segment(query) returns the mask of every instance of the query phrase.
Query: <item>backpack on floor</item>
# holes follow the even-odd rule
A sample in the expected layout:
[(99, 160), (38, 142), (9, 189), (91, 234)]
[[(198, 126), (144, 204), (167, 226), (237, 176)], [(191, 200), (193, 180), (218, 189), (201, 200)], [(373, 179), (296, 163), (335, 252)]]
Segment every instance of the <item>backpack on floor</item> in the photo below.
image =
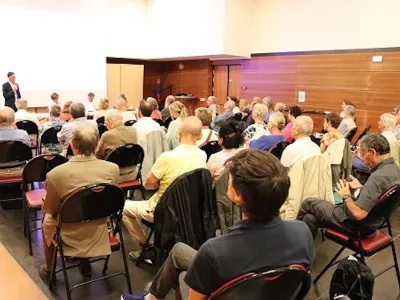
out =
[(371, 300), (373, 295), (374, 280), (374, 276), (371, 270), (362, 260), (350, 255), (347, 259), (340, 262), (332, 277), (330, 285), (330, 300), (342, 300), (346, 299), (357, 300)]

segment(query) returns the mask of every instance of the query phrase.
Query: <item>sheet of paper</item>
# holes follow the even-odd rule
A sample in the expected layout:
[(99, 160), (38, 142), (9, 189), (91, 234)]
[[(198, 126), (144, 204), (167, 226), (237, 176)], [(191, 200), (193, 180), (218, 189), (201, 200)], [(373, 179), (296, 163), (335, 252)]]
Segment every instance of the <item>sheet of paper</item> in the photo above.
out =
[(298, 102), (305, 102), (305, 91), (299, 91), (298, 96)]

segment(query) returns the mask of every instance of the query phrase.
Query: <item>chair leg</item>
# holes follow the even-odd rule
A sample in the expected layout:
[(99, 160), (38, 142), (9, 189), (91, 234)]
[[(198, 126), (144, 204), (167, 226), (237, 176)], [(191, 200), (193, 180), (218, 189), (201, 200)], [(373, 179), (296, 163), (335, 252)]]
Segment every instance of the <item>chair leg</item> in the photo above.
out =
[(110, 256), (109, 254), (106, 258), (104, 266), (102, 272), (102, 273), (104, 276), (108, 268), (108, 264)]
[(26, 207), (26, 224), (28, 237), (29, 253), (32, 257), (33, 254), (32, 247), (32, 239), (31, 235), (32, 233), (30, 228), (29, 213), (29, 207)]
[(317, 275), (318, 276), (314, 279), (313, 283), (316, 284), (319, 280), (332, 265), (340, 255), (346, 248), (347, 247), (342, 247), (337, 253), (325, 267), (321, 272), (321, 273)]
[(66, 267), (65, 258), (63, 253), (63, 249), (61, 239), (60, 239), (58, 244), (59, 244), (60, 257), (61, 259), (62, 267), (64, 278), (66, 291), (67, 295), (67, 299), (70, 300), (71, 300), (71, 291), (69, 287), (69, 284), (67, 271)]
[(393, 255), (394, 262), (394, 266), (396, 273), (397, 278), (399, 287), (400, 289), (400, 274), (398, 262), (397, 258), (396, 251), (394, 243), (394, 241), (393, 241), (391, 246)]
[(58, 247), (56, 246), (54, 246), (52, 262), (50, 278), (49, 283), (49, 290), (52, 290), (52, 286), (55, 281), (56, 277), (56, 272), (55, 274), (57, 263), (57, 259)]
[(136, 262), (136, 266), (138, 266), (139, 268), (140, 262), (142, 259), (142, 258), (144, 251), (148, 246), (151, 238), (154, 231), (154, 228), (151, 228), (151, 230), (146, 240), (145, 244), (141, 250), (141, 252), (139, 257)]
[(126, 256), (126, 252), (124, 243), (122, 230), (120, 224), (118, 224), (119, 228), (120, 237), (121, 249), (120, 249), (122, 254), (124, 266), (125, 271), (125, 275), (127, 283), (129, 293), (132, 294), (132, 289), (130, 277), (127, 260)]
[(27, 215), (27, 207), (24, 197), (23, 198), (23, 210), (24, 226), (24, 235), (26, 238), (27, 234), (27, 218), (28, 220)]
[(325, 232), (323, 228), (320, 229), (322, 241), (324, 242), (325, 240)]

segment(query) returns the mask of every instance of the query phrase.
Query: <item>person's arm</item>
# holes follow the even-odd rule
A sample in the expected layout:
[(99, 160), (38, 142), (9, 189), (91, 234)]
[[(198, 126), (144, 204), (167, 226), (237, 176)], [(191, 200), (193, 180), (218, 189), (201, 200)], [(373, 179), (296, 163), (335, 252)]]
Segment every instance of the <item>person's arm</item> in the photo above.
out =
[(281, 159), (282, 166), (283, 164), (286, 167), (291, 167), (292, 163), (291, 155), (292, 157), (292, 155), (290, 151), (290, 146), (289, 146), (283, 151)]
[(104, 139), (105, 134), (104, 133), (100, 140), (98, 147), (95, 154), (97, 158), (102, 159), (106, 158), (105, 157), (105, 152), (106, 148), (105, 144)]
[(30, 147), (31, 145), (30, 139), (29, 136), (26, 131), (22, 131), (24, 134), (24, 138), (23, 142)]
[(57, 191), (56, 185), (53, 181), (48, 175), (46, 178), (45, 184), (46, 188), (46, 195), (45, 199), (43, 203), (43, 211), (52, 215), (53, 216), (55, 216), (59, 214), (61, 205), (61, 200), (62, 200)]
[(159, 188), (160, 180), (151, 172), (149, 172), (145, 180), (144, 184), (144, 188), (148, 190), (154, 190)]
[(148, 174), (144, 183), (144, 188), (147, 189), (153, 190), (154, 189), (158, 189), (161, 179), (163, 178), (167, 171), (168, 167), (168, 158), (165, 157), (164, 153), (159, 156), (152, 168), (151, 172)]
[[(351, 197), (348, 197), (348, 198), (344, 200), (344, 202), (347, 208), (350, 212), (353, 217), (358, 221), (364, 219), (368, 214), (369, 213), (357, 205)], [(351, 195), (349, 182), (343, 181), (344, 180), (340, 180), (337, 184), (337, 191), (338, 195), (342, 198), (346, 195), (350, 196)]]
[(215, 154), (212, 154), (209, 159), (207, 163), (207, 167), (210, 172), (212, 176), (212, 178), (214, 178), (216, 169), (217, 169), (216, 164)]
[(205, 300), (209, 297), (207, 296), (202, 294), (196, 291), (191, 288), (189, 290), (189, 300)]
[(19, 86), (20, 85), (16, 84), (17, 88), (16, 92), (17, 96), (17, 99), (21, 99), (21, 95), (20, 91)]
[(10, 98), (14, 95), (14, 92), (12, 88), (10, 89), (12, 90), (7, 91), (7, 84), (4, 84), (2, 87), (3, 96), (5, 100), (9, 99)]

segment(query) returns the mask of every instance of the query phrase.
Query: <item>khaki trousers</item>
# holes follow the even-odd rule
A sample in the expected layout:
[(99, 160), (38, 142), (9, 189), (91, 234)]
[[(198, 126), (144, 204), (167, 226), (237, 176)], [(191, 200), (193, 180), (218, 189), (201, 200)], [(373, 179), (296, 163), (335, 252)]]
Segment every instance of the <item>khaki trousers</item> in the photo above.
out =
[(142, 228), (140, 220), (143, 219), (149, 222), (153, 222), (154, 218), (153, 211), (150, 207), (150, 200), (140, 201), (136, 201), (126, 200), (122, 219), (128, 231), (132, 238), (142, 244), (145, 244), (146, 240), (146, 236)]

